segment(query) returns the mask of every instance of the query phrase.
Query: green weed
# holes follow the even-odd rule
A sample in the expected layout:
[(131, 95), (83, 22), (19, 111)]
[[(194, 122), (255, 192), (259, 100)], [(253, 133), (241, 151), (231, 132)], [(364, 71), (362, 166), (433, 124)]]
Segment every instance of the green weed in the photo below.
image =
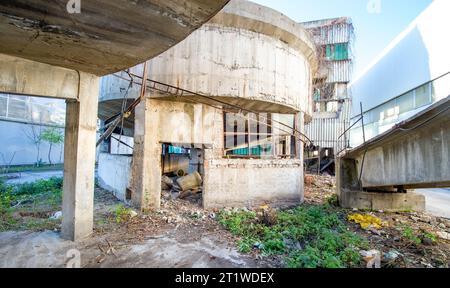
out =
[(345, 216), (338, 212), (329, 205), (321, 206), (302, 206), (294, 209), (278, 212), (278, 224), (269, 227), (259, 222), (254, 212), (219, 212), (219, 222), (232, 233), (240, 237), (238, 244), (240, 252), (248, 253), (254, 249), (259, 249), (265, 255), (280, 255), (284, 257), (287, 267), (312, 268), (320, 267), (329, 268), (352, 267), (359, 265), (361, 260), (358, 250), (367, 248), (368, 244), (364, 239), (352, 232), (348, 231), (344, 220)]

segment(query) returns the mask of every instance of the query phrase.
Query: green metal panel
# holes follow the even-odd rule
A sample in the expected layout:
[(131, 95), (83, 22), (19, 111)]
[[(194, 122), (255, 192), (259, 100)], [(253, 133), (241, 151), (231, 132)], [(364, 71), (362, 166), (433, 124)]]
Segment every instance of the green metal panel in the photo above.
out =
[(330, 60), (335, 61), (345, 60), (349, 59), (349, 48), (347, 43), (340, 43), (342, 44), (327, 45), (326, 48), (326, 58)]

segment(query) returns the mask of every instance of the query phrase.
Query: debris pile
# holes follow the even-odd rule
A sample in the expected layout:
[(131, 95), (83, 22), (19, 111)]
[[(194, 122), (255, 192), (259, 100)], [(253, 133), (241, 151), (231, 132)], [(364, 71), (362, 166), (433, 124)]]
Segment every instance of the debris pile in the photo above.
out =
[(305, 175), (305, 200), (306, 204), (317, 204), (319, 205), (324, 203), (331, 197), (335, 194), (336, 183), (335, 178), (331, 176), (309, 175)]
[(264, 224), (268, 226), (272, 226), (277, 224), (278, 220), (278, 218), (277, 211), (269, 206), (267, 205), (263, 205), (265, 206), (261, 206), (256, 210), (256, 214), (259, 222)]
[(202, 194), (202, 177), (198, 172), (194, 172), (194, 173), (179, 177), (178, 176), (171, 178), (166, 175), (162, 176), (161, 182), (162, 194), (162, 198), (166, 200), (183, 199), (191, 200), (194, 202), (200, 202)]

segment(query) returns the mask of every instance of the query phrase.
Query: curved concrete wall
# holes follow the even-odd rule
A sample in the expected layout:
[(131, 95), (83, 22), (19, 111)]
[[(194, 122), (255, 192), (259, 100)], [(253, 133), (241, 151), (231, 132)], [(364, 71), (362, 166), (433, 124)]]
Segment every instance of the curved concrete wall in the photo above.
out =
[(70, 11), (68, 1), (26, 0), (0, 1), (0, 49), (2, 53), (48, 64), (86, 72), (97, 75), (106, 75), (135, 65), (153, 57), (165, 51), (183, 39), (221, 10), (229, 0), (148, 0), (144, 1), (100, 0), (78, 1), (79, 5), (74, 5), (80, 11)]
[[(193, 33), (186, 39), (159, 56), (150, 61), (149, 74), (151, 79), (182, 88), (200, 94), (217, 97), (221, 97), (221, 101), (242, 106), (249, 109), (277, 113), (294, 113), (302, 110), (306, 115), (311, 115), (312, 103), (311, 94), (312, 76), (318, 68), (314, 45), (308, 33), (303, 27), (280, 13), (266, 7), (242, 0), (233, 0), (209, 22)], [(100, 100), (105, 105), (113, 105), (105, 101), (123, 99), (128, 82), (113, 76), (103, 78)], [(139, 87), (135, 85), (129, 92), (128, 98), (136, 98), (139, 92)], [(132, 69), (135, 74), (142, 75), (142, 65)], [(189, 94), (182, 96), (189, 98)]]
[(286, 107), (291, 108), (293, 112), (302, 110), (307, 114), (311, 113), (310, 97), (312, 72), (315, 68), (315, 61), (314, 46), (305, 30), (287, 17), (268, 8), (250, 2), (238, 0), (229, 2), (228, 6), (205, 25), (193, 33), (188, 38), (151, 61), (149, 73), (154, 80), (180, 87), (203, 95), (224, 97), (226, 101), (237, 104), (236, 99), (243, 100), (240, 104), (249, 105), (245, 100), (261, 101), (260, 109), (257, 104), (253, 109), (262, 111), (266, 110), (262, 103), (267, 102), (284, 106), (279, 108), (280, 113)]

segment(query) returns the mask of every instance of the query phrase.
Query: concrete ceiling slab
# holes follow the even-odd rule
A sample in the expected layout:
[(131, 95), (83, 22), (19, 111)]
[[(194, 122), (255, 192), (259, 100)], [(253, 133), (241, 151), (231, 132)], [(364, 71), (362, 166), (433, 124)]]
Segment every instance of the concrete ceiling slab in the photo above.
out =
[(227, 4), (229, 0), (79, 0), (81, 13), (70, 14), (67, 9), (68, 0), (13, 0), (15, 1), (0, 1), (0, 53), (11, 55), (39, 62), (82, 71), (98, 75), (105, 75), (128, 68), (152, 58), (160, 54), (184, 39), (192, 32), (206, 22)]

